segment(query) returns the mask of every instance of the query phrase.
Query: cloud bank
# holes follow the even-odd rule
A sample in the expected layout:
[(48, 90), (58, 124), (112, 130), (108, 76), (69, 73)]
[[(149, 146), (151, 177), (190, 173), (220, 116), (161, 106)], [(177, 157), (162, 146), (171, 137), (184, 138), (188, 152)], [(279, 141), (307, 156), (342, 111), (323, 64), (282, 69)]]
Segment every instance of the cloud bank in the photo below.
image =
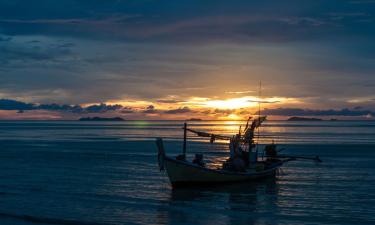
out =
[[(106, 113), (122, 115), (129, 115), (133, 114), (142, 115), (183, 115), (188, 117), (191, 116), (208, 116), (214, 118), (227, 116), (234, 114), (247, 116), (250, 114), (249, 110), (239, 109), (208, 109), (206, 108), (192, 109), (187, 106), (171, 109), (157, 109), (154, 105), (150, 105), (144, 108), (138, 108), (120, 105), (121, 104), (95, 104), (83, 107), (79, 105), (59, 104), (38, 104), (6, 99), (0, 99), (0, 110), (7, 111), (18, 111), (18, 113), (22, 113), (26, 111), (43, 110), (43, 111), (58, 112), (62, 114), (68, 113), (78, 115), (91, 113), (98, 114), (106, 114)], [(330, 109), (322, 110), (299, 108), (280, 108), (268, 109), (266, 108), (261, 111), (262, 115), (275, 116), (312, 116), (323, 117), (327, 116), (334, 117), (366, 117), (370, 118), (375, 116), (375, 111), (368, 110), (361, 107), (357, 107), (350, 109), (346, 108), (342, 109)], [(254, 116), (259, 113), (254, 111)]]
[(323, 110), (304, 109), (296, 108), (286, 108), (266, 109), (262, 110), (262, 113), (266, 115), (288, 116), (348, 116), (352, 117), (363, 116), (375, 116), (375, 112), (370, 110), (364, 110), (359, 107), (360, 108), (356, 107), (358, 108), (348, 109), (346, 108), (338, 110), (333, 109)]

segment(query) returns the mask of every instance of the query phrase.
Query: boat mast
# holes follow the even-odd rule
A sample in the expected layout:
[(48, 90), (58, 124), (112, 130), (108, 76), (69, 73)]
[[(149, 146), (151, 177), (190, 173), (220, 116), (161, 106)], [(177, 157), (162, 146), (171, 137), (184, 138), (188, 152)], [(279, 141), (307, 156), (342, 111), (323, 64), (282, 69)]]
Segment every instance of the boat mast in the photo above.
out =
[(259, 89), (258, 106), (258, 122), (259, 124), (257, 134), (257, 141), (255, 155), (255, 161), (257, 161), (258, 155), (259, 143), (260, 133), (261, 115), (261, 81), (259, 81)]
[(257, 134), (258, 132), (257, 139), (257, 150), (258, 148), (259, 143), (260, 131), (260, 124), (261, 120), (260, 122), (261, 118), (260, 120), (261, 114), (261, 80), (259, 83), (259, 90), (258, 105), (258, 119), (259, 125), (258, 130)]
[(186, 158), (186, 149), (187, 135), (187, 124), (185, 121), (184, 126), (184, 134), (183, 149), (183, 156), (185, 160)]

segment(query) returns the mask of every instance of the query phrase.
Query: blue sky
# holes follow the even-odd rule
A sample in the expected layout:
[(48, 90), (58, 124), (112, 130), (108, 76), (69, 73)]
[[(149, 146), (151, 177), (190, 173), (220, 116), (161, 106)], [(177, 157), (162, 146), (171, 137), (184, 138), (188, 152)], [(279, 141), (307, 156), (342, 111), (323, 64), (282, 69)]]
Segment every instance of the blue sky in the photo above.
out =
[[(74, 1), (69, 0), (53, 1), (13, 1), (0, 0), (0, 98), (32, 104), (59, 104), (87, 106), (92, 104), (121, 105), (127, 110), (126, 117), (135, 112), (134, 117), (161, 117), (169, 112), (202, 116), (209, 110), (211, 114), (218, 108), (222, 110), (234, 110), (222, 101), (237, 99), (248, 101), (257, 94), (259, 80), (263, 82), (262, 97), (279, 100), (277, 104), (263, 106), (269, 108), (328, 110), (375, 110), (375, 42), (375, 0), (287, 1), (172, 1), (132, 0)], [(38, 114), (37, 118), (54, 114), (52, 118), (70, 117), (72, 112), (66, 112), (62, 109), (52, 111), (45, 108), (29, 109), (29, 117)], [(0, 107), (3, 111), (2, 118), (26, 116), (6, 107), (9, 101), (2, 101)], [(246, 105), (239, 104), (238, 110), (246, 111)], [(153, 113), (146, 113), (151, 104), (154, 108)], [(225, 114), (242, 114), (236, 110)]]

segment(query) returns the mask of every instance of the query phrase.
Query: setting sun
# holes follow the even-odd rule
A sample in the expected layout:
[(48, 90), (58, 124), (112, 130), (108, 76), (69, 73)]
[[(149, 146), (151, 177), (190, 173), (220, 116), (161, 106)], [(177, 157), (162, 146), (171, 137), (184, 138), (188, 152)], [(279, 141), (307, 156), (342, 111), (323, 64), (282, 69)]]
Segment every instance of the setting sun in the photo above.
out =
[(234, 120), (239, 120), (243, 118), (235, 114), (231, 114), (227, 116), (223, 119)]
[(193, 98), (189, 101), (188, 101), (184, 103), (191, 104), (197, 106), (210, 108), (223, 109), (236, 109), (252, 107), (256, 107), (260, 101), (262, 104), (269, 103), (294, 103), (298, 102), (296, 99), (288, 98), (273, 97), (267, 98), (262, 98), (251, 96), (244, 96), (246, 97), (234, 98), (220, 99), (198, 98)]

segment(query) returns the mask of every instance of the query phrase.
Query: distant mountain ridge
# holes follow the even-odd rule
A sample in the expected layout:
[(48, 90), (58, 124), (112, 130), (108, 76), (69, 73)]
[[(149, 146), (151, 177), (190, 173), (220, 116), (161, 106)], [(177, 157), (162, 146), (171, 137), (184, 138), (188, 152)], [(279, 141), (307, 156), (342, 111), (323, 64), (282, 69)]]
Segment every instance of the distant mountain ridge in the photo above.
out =
[(291, 117), (286, 120), (288, 121), (321, 121), (323, 120), (318, 118), (314, 118), (298, 117)]
[(202, 121), (202, 119), (198, 118), (192, 118), (188, 119), (188, 121)]
[(108, 118), (102, 117), (82, 117), (84, 118), (80, 118), (79, 121), (126, 121), (123, 118), (119, 117), (112, 117)]

